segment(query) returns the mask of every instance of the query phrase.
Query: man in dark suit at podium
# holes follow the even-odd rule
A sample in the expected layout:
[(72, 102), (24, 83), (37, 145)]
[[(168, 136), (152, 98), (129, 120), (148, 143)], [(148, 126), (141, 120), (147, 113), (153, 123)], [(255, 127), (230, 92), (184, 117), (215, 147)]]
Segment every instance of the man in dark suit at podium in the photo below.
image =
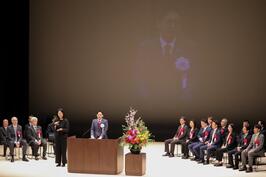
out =
[(109, 138), (107, 136), (108, 124), (108, 120), (104, 119), (103, 120), (103, 116), (102, 112), (98, 112), (97, 115), (97, 119), (93, 119), (91, 126), (91, 139), (105, 139)]

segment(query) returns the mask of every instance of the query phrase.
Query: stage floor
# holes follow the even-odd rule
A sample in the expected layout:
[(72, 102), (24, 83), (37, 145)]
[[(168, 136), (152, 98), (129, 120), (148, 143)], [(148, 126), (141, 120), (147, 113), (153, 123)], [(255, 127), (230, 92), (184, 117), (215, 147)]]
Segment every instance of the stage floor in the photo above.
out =
[[(209, 177), (266, 177), (266, 166), (259, 166), (256, 172), (250, 173), (235, 171), (231, 169), (227, 169), (224, 167), (215, 167), (212, 165), (203, 166), (203, 165), (190, 160), (184, 160), (179, 157), (170, 158), (168, 157), (162, 157), (164, 147), (163, 143), (152, 143), (147, 147), (142, 150), (147, 153), (147, 170), (145, 176), (152, 177), (175, 177), (179, 176), (190, 177), (202, 177), (200, 176)], [(30, 162), (25, 162), (18, 160), (13, 163), (7, 161), (1, 156), (0, 163), (0, 176), (3, 177), (55, 177), (63, 176), (80, 177), (85, 177), (93, 176), (102, 177), (106, 176), (110, 177), (114, 175), (103, 175), (87, 174), (67, 173), (67, 167), (56, 167), (56, 164), (54, 162), (54, 158), (48, 158), (48, 160), (42, 160), (36, 161), (31, 159)], [(113, 176), (125, 176), (125, 172)], [(125, 154), (129, 151), (125, 148)], [(266, 160), (264, 157), (263, 161), (265, 162)]]

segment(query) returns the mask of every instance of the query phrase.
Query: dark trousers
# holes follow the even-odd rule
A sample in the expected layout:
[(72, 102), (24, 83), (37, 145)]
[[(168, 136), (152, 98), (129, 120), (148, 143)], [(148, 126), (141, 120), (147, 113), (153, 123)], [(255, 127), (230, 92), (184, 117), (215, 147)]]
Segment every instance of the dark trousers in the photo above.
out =
[[(165, 151), (166, 153), (170, 153), (174, 154), (175, 145), (177, 144), (181, 144), (185, 141), (182, 140), (168, 139), (164, 141), (165, 145)], [(170, 151), (169, 148), (169, 144), (170, 146)]]
[(33, 156), (37, 156), (38, 155), (38, 151), (40, 146), (43, 146), (43, 157), (47, 156), (46, 155), (47, 149), (47, 143), (45, 139), (41, 139), (41, 144), (40, 145), (36, 144), (38, 143), (34, 141), (30, 143), (30, 145), (32, 148), (33, 152)]
[(212, 153), (215, 152), (218, 147), (216, 146), (218, 145), (213, 145), (207, 146), (209, 145), (204, 145), (200, 147), (200, 159), (203, 160), (204, 160), (204, 154), (205, 156), (204, 152), (206, 149), (207, 153), (206, 151), (207, 155), (206, 153), (207, 162), (208, 162), (210, 158)]
[[(22, 147), (22, 152), (24, 157), (26, 155), (27, 147), (28, 146), (25, 140), (20, 140), (19, 143), (20, 143), (20, 147)], [(12, 142), (9, 142), (10, 155), (13, 156), (14, 156), (14, 149), (16, 146), (15, 142), (11, 141)]]
[(67, 142), (67, 136), (61, 135), (57, 135), (56, 138), (56, 163), (61, 164), (61, 163), (66, 164), (67, 162), (66, 156)]
[(188, 146), (193, 143), (191, 141), (185, 142), (187, 141), (183, 141), (182, 144), (182, 152), (184, 155), (184, 156), (188, 157), (189, 155), (189, 147)]
[(6, 152), (8, 145), (6, 141), (2, 141), (4, 142), (0, 142), (0, 145), (3, 145), (4, 147), (3, 152), (3, 156), (6, 156)]
[[(238, 149), (234, 149), (228, 152), (228, 156), (229, 164), (236, 167), (239, 167), (239, 162), (241, 159), (241, 154), (242, 150), (238, 151), (236, 150)], [(235, 158), (234, 159), (235, 162), (233, 162), (233, 154)]]
[(220, 148), (216, 150), (216, 160), (220, 161), (218, 162), (222, 161), (223, 155), (224, 153), (228, 151), (228, 148)]

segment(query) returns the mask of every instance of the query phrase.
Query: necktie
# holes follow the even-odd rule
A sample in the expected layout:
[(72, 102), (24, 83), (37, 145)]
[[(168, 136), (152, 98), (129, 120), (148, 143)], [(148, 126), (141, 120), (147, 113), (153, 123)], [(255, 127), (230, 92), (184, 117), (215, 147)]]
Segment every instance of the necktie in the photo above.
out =
[(171, 46), (168, 44), (167, 43), (164, 47), (164, 57), (166, 58), (170, 58), (171, 54)]

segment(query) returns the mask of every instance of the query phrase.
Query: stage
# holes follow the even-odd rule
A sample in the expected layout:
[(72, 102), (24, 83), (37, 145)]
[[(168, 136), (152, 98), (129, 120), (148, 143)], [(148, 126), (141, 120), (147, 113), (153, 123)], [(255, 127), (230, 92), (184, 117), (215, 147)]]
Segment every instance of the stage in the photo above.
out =
[[(257, 172), (250, 173), (235, 171), (231, 169), (227, 169), (224, 167), (215, 167), (212, 165), (203, 166), (203, 165), (190, 160), (184, 160), (179, 157), (170, 158), (168, 157), (162, 157), (164, 147), (162, 143), (153, 143), (142, 150), (147, 153), (147, 170), (145, 176), (154, 177), (161, 176), (174, 177), (179, 176), (194, 177), (198, 176), (211, 177), (215, 176), (216, 177), (265, 177), (266, 173), (266, 165), (258, 167)], [(58, 176), (69, 176), (73, 177), (94, 176), (102, 177), (105, 176), (125, 176), (124, 172), (118, 175), (101, 175), (89, 174), (67, 173), (67, 167), (56, 167), (54, 161), (55, 159), (49, 157), (47, 161), (40, 159), (39, 161), (31, 160), (27, 163), (20, 160), (18, 160), (13, 163), (7, 161), (1, 156), (0, 165), (0, 177), (44, 177), (51, 176), (49, 177)], [(125, 148), (125, 154), (129, 151)], [(263, 162), (265, 162), (266, 158), (262, 158)]]

